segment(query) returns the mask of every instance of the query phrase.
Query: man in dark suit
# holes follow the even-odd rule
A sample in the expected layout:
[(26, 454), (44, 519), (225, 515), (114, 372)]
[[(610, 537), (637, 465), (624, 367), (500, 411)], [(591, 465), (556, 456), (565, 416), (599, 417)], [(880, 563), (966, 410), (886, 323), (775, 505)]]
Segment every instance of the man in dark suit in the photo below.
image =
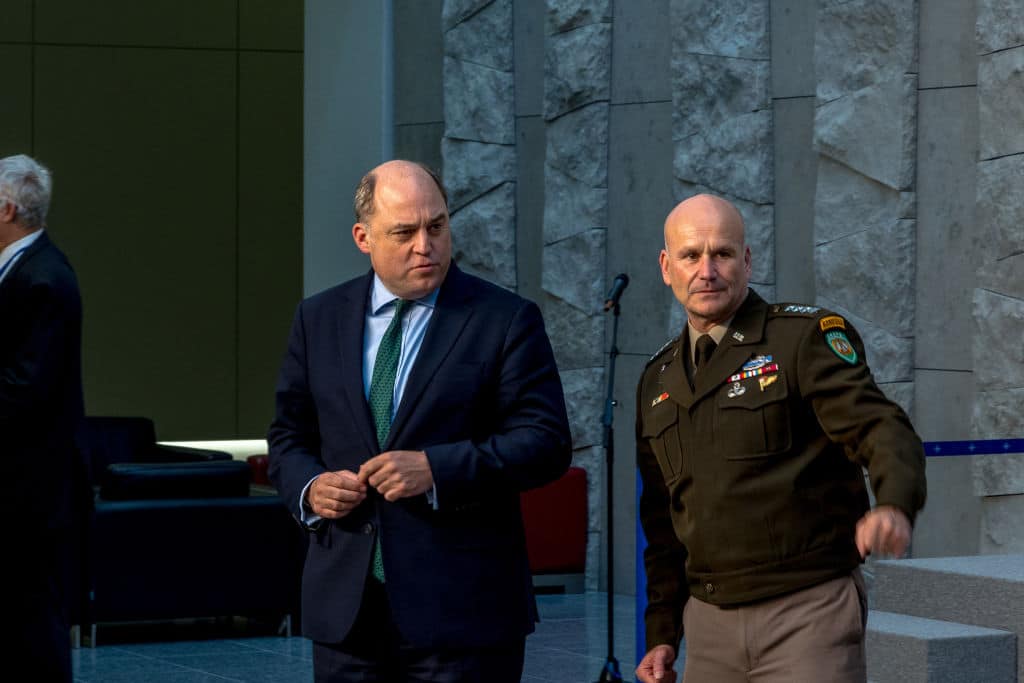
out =
[(271, 478), (296, 517), (311, 531), (303, 578), (302, 629), (313, 642), (316, 681), (520, 681), (526, 636), (538, 620), (519, 506), (519, 492), (550, 482), (567, 470), (571, 456), (571, 441), (560, 380), (538, 306), (507, 291), (459, 270), (453, 262), (446, 194), (438, 177), (420, 164), (397, 160), (382, 164), (364, 177), (356, 191), (353, 239), (372, 264), (371, 272), (305, 300), (298, 307), (276, 392), (277, 411), (269, 433)]
[(77, 460), (74, 438), (83, 414), (80, 348), (82, 310), (76, 277), (68, 261), (43, 231), (52, 188), (49, 171), (28, 156), (20, 155), (0, 159), (0, 399), (0, 451), (4, 465), (3, 517), (7, 522), (4, 542), (14, 558), (5, 564), (10, 588), (5, 603), (5, 620), (13, 626), (13, 634), (3, 636), (4, 647), (11, 648), (6, 664), (28, 672), (34, 681), (71, 681), (70, 642), (67, 608), (64, 551), (68, 547)]

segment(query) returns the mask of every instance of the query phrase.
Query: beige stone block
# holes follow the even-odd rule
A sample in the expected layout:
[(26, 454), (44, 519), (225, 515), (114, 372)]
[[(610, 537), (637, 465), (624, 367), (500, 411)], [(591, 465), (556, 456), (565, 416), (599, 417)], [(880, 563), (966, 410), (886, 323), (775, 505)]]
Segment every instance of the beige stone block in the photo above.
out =
[(1024, 526), (1021, 522), (1024, 517), (1024, 495), (1007, 495), (1003, 496), (984, 497), (983, 504), (980, 550), (980, 554), (1015, 554), (1024, 553)]
[(451, 214), (451, 227), (453, 239), (453, 256), (463, 270), (513, 290), (516, 286), (515, 255), (515, 182), (506, 182)]
[(611, 71), (611, 25), (600, 23), (585, 26), (567, 33), (548, 36), (546, 40), (544, 90), (544, 115), (549, 121), (589, 103), (609, 100)]
[(1009, 453), (1005, 454), (987, 454), (972, 456), (972, 475), (974, 493), (979, 496), (1000, 496), (1024, 494), (1024, 453)]
[(979, 154), (981, 159), (989, 159), (1024, 152), (1024, 126), (1020, 125), (1024, 118), (1024, 97), (1019, 96), (1024, 90), (1024, 45), (980, 57), (978, 67), (978, 96), (980, 147)]
[(917, 112), (916, 76), (912, 74), (901, 74), (894, 77), (846, 94), (819, 106), (815, 120), (815, 145), (819, 152), (858, 171), (866, 176), (897, 190), (910, 189), (915, 177)]

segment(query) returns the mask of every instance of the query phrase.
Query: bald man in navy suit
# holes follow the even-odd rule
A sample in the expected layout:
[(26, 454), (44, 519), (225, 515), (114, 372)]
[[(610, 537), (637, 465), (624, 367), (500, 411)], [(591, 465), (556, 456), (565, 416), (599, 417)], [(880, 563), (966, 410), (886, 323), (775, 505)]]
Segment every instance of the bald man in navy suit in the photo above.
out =
[[(539, 309), (534, 303), (458, 269), (453, 262), (446, 193), (438, 177), (420, 164), (398, 160), (382, 164), (364, 177), (356, 192), (353, 240), (373, 266), (369, 273), (302, 301), (297, 311), (276, 391), (276, 416), (269, 431), (270, 476), (297, 519), (310, 531), (303, 581), (302, 630), (313, 642), (315, 681), (520, 681), (525, 641), (538, 619), (519, 505), (519, 492), (553, 481), (566, 471), (571, 459), (571, 442), (561, 383)], [(377, 378), (387, 364), (395, 381), (379, 393)]]
[(51, 193), (50, 171), (28, 156), (20, 155), (0, 159), (0, 452), (4, 468), (3, 518), (7, 521), (4, 544), (16, 556), (5, 564), (8, 575), (4, 614), (13, 627), (2, 643), (11, 649), (4, 662), (38, 681), (71, 681), (70, 641), (64, 571), (73, 513), (72, 506), (77, 460), (74, 438), (82, 420), (83, 406), (80, 357), (82, 308), (76, 277), (65, 255), (51, 242), (44, 229)]

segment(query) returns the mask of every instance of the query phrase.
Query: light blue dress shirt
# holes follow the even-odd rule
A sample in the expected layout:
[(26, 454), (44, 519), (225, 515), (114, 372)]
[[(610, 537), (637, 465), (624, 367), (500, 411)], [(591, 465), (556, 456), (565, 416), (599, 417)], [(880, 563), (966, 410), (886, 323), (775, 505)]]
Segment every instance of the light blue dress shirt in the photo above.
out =
[[(432, 316), (439, 291), (439, 289), (416, 301), (407, 311), (403, 322), (401, 351), (395, 381), (395, 391), (392, 404), (392, 420), (401, 401), (408, 378), (422, 344), (428, 324)], [(394, 304), (398, 298), (387, 289), (375, 273), (374, 280), (365, 320), (363, 350), (363, 377), (364, 397), (368, 398), (378, 349), (381, 341), (394, 316)]]
[[(399, 406), (411, 371), (423, 342), (428, 325), (434, 311), (439, 289), (419, 299), (406, 311), (402, 329), (402, 343), (395, 383), (395, 391), (392, 404), (392, 420)], [(365, 316), (363, 351), (363, 380), (364, 396), (368, 399), (377, 352), (381, 341), (394, 316), (396, 296), (388, 290), (375, 273)], [(300, 504), (300, 519), (308, 525), (318, 522), (321, 518)], [(428, 501), (437, 509), (436, 485), (427, 495)], [(305, 500), (314, 477), (304, 488), (301, 499)]]

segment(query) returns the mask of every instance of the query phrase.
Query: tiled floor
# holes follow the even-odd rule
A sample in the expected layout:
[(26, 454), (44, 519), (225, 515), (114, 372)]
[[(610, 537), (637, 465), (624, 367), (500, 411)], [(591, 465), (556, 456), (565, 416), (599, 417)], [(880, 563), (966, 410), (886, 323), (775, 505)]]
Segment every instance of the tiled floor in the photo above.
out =
[[(222, 683), (226, 682), (307, 683), (312, 681), (311, 646), (306, 639), (265, 636), (196, 639), (197, 631), (181, 631), (174, 641), (145, 642), (136, 637), (125, 637), (119, 627), (99, 627), (97, 648), (82, 648), (73, 652), (75, 681), (81, 683)], [(541, 618), (536, 632), (528, 638), (523, 681), (557, 681), (561, 683), (593, 683), (598, 680), (607, 657), (607, 593), (593, 593), (537, 596)], [(635, 655), (635, 604), (633, 596), (614, 596), (615, 652), (625, 680), (632, 680)]]

